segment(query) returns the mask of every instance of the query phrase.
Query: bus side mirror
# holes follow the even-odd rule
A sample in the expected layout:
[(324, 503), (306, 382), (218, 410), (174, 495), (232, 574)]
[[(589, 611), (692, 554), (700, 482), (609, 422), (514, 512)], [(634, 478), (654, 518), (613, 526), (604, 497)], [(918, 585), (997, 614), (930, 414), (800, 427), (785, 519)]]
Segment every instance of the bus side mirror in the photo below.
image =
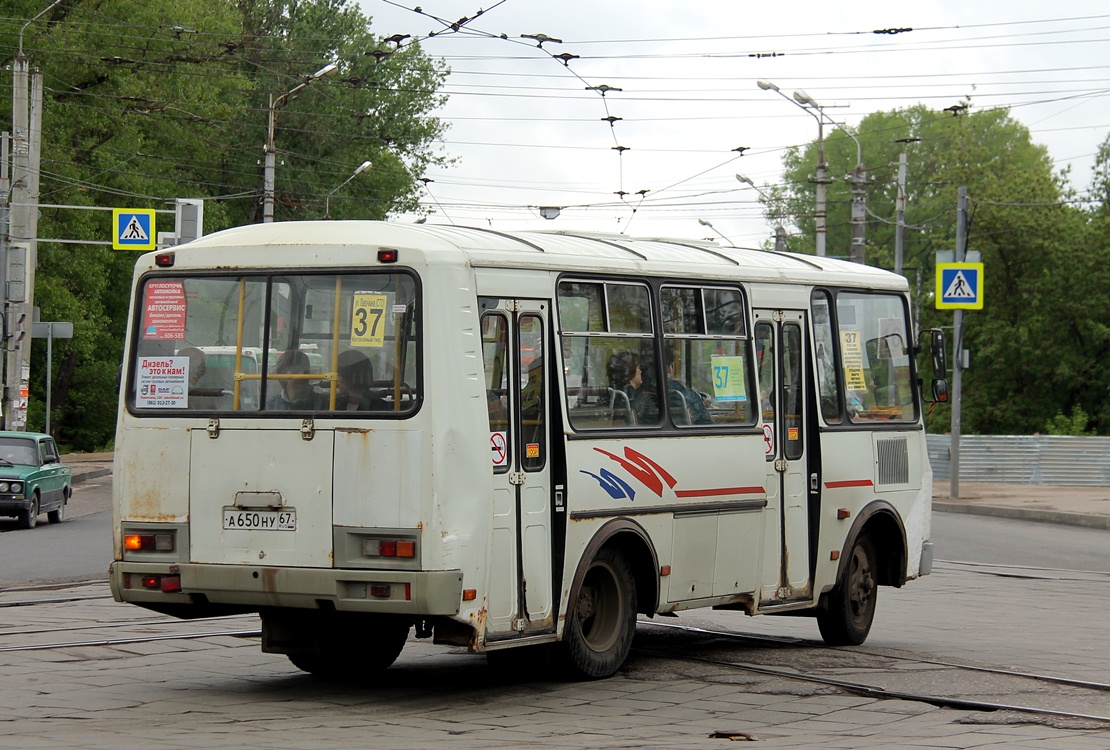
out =
[(930, 329), (928, 332), (930, 335), (934, 372), (939, 376), (943, 378), (947, 372), (946, 344), (944, 335), (942, 330), (937, 329)]
[(947, 403), (949, 399), (948, 386), (947, 380), (940, 378), (934, 378), (932, 382), (933, 401), (939, 403)]
[[(925, 398), (925, 393), (921, 394), (925, 400), (934, 403), (948, 403), (949, 399), (948, 383), (946, 378), (947, 372), (946, 341), (943, 331), (939, 329), (927, 329), (922, 331), (918, 349), (918, 353), (923, 353), (927, 346), (929, 358), (925, 361), (931, 361), (933, 373), (931, 381), (932, 399)], [(924, 383), (920, 381), (922, 390), (924, 390)]]

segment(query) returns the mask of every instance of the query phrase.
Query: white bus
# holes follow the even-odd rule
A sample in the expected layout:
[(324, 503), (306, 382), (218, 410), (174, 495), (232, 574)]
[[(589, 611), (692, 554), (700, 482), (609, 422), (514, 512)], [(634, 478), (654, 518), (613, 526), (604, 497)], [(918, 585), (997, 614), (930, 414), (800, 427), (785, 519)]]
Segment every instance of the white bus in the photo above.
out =
[[(392, 665), (410, 634), (491, 654), (518, 646), (549, 644), (573, 674), (602, 678), (617, 670), (628, 654), (638, 617), (706, 607), (756, 614), (812, 614), (829, 644), (861, 644), (871, 628), (878, 585), (899, 586), (931, 571), (931, 479), (905, 278), (877, 269), (827, 258), (721, 247), (714, 243), (557, 232), (507, 233), (471, 228), (352, 221), (262, 224), (223, 231), (166, 252), (145, 254), (137, 263), (115, 446), (113, 597), (184, 618), (246, 612), (261, 613), (263, 652), (285, 654), (303, 671), (350, 677)], [(943, 401), (946, 384), (935, 379), (932, 394)], [(931, 365), (943, 369), (943, 340)]]

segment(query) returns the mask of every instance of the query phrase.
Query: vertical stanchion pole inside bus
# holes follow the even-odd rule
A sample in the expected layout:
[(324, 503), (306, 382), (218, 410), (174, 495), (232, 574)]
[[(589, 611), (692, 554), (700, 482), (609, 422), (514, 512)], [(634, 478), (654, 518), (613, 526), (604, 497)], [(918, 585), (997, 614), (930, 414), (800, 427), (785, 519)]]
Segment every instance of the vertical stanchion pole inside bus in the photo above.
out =
[(240, 276), (240, 284), (238, 306), (238, 316), (236, 346), (234, 365), (233, 388), (233, 399), (232, 410), (237, 411), (240, 407), (240, 400), (242, 377), (242, 352), (244, 328), (245, 302), (245, 277)]
[(335, 301), (333, 309), (333, 326), (331, 359), (329, 383), (329, 411), (335, 411), (337, 398), (337, 377), (339, 346), (339, 328), (341, 308), (342, 284), (342, 276), (337, 273), (335, 288)]
[[(393, 389), (394, 411), (401, 411), (401, 383), (403, 374), (402, 369), (402, 333), (405, 332), (406, 313), (401, 313), (394, 318), (394, 358)], [(400, 276), (394, 275), (394, 290), (393, 303), (395, 308), (401, 293)]]

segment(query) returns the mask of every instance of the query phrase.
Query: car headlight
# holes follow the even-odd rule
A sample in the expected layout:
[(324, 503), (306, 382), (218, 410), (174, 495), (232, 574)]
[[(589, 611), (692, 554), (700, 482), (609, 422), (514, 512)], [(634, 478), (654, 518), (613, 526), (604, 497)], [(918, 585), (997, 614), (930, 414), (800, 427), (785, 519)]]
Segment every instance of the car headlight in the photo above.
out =
[(12, 482), (8, 484), (11, 492), (17, 494), (21, 493), (23, 489), (23, 486), (21, 482)]
[(6, 493), (10, 491), (10, 486), (8, 482), (0, 482), (0, 492)]

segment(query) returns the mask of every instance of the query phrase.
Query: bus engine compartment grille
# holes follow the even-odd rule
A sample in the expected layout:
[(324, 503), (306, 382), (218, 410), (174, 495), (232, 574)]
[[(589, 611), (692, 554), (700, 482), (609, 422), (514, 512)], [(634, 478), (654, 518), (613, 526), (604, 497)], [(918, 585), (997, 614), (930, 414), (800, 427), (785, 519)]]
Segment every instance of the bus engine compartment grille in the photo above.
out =
[(876, 445), (878, 469), (878, 486), (898, 484), (906, 484), (909, 480), (909, 466), (907, 441), (905, 437), (892, 438), (876, 440)]

